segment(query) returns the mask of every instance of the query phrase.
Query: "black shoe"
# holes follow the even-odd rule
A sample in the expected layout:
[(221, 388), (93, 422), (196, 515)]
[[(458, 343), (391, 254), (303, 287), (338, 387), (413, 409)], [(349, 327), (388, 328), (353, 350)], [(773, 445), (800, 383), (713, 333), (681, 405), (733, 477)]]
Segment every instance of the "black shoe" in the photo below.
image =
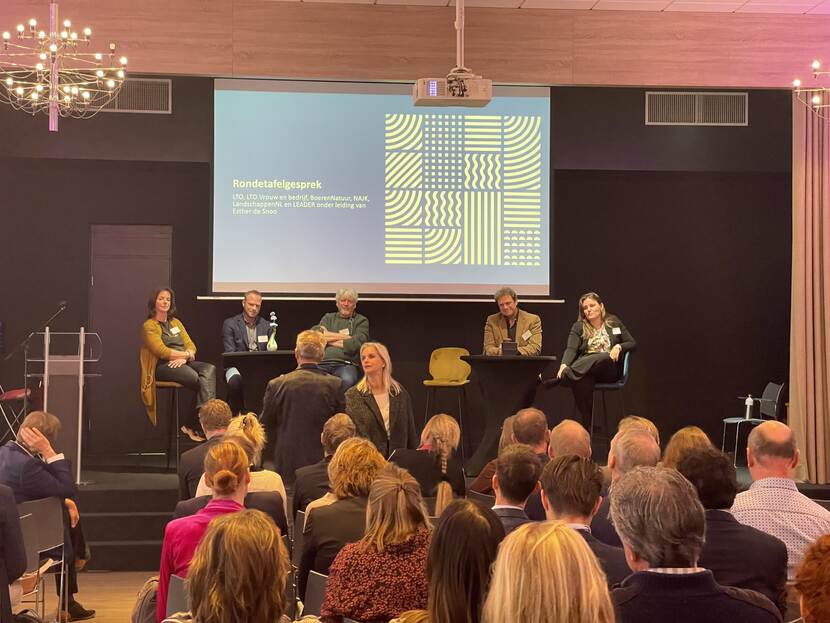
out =
[(86, 609), (77, 601), (73, 601), (69, 604), (67, 621), (80, 621), (94, 618), (96, 613), (95, 610), (90, 610)]

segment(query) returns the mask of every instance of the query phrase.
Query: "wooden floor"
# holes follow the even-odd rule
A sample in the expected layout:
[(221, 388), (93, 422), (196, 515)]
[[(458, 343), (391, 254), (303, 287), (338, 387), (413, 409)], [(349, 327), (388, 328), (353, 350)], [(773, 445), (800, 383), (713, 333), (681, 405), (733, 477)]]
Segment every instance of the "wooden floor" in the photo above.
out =
[[(78, 575), (79, 592), (75, 598), (86, 608), (96, 610), (96, 617), (92, 620), (98, 623), (129, 623), (131, 615), (138, 591), (146, 580), (153, 573), (143, 572), (85, 572)], [(54, 583), (50, 577), (46, 586), (46, 605), (47, 621), (53, 621), (57, 600), (54, 588)]]

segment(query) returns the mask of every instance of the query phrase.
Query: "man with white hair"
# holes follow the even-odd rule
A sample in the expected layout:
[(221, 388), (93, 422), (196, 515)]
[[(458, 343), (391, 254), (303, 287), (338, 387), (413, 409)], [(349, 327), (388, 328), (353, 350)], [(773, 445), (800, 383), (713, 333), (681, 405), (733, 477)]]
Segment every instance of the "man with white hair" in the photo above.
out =
[(337, 291), (335, 298), (337, 311), (324, 314), (315, 329), (321, 331), (326, 341), (324, 358), (318, 367), (341, 378), (344, 391), (355, 385), (360, 377), (360, 347), (369, 340), (369, 322), (367, 318), (355, 312), (359, 294), (353, 288), (342, 288)]
[(296, 468), (316, 463), (319, 459), (319, 447), (309, 441), (319, 438), (327, 420), (335, 414), (344, 410), (345, 402), (340, 380), (319, 368), (327, 341), (319, 331), (307, 330), (298, 334), (294, 353), (298, 364), (298, 369), (273, 379), (268, 383), (263, 402), (263, 411), (260, 419), (268, 434), (269, 444), (274, 444), (274, 459), (275, 469), (286, 483), (294, 483)]
[(788, 555), (788, 580), (795, 580), (795, 571), (809, 546), (822, 535), (830, 533), (830, 512), (798, 491), (792, 475), (799, 462), (799, 454), (793, 432), (787, 425), (777, 421), (767, 421), (753, 429), (747, 440), (747, 462), (753, 482), (748, 490), (737, 495), (731, 511), (738, 521), (778, 538), (786, 544)]
[(768, 598), (754, 591), (719, 585), (710, 570), (699, 567), (698, 562), (705, 535), (705, 514), (694, 487), (677, 470), (657, 467), (637, 467), (618, 477), (610, 490), (610, 510), (612, 519), (621, 537), (626, 561), (633, 572), (612, 594), (619, 623), (639, 623), (649, 621), (671, 621), (675, 623), (719, 623), (727, 621), (734, 623), (781, 623), (781, 614)]
[[(611, 473), (612, 491), (616, 481), (624, 474), (639, 466), (656, 466), (661, 457), (660, 449), (651, 432), (646, 428), (639, 426), (629, 426), (618, 432), (611, 441), (608, 457), (608, 467)], [(619, 536), (609, 518), (610, 497), (606, 497), (600, 507), (591, 524), (592, 534), (598, 539), (606, 544), (618, 547), (622, 546)]]

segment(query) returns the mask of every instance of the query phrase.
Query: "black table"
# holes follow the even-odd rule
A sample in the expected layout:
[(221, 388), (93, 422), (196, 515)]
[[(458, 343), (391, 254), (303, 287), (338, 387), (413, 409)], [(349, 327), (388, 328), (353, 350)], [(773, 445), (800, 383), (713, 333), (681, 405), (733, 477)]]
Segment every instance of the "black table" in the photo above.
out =
[(478, 474), (486, 463), (496, 457), (503, 423), (505, 419), (520, 409), (531, 405), (535, 389), (539, 382), (538, 375), (552, 362), (558, 359), (553, 356), (504, 356), (471, 355), (460, 358), (469, 363), (472, 369), (472, 375), (479, 387), (485, 403), (485, 424), (483, 437), (477, 449), (467, 461), (465, 467), (468, 474)]
[(226, 352), (222, 354), (223, 368), (237, 367), (243, 378), (243, 392), (245, 406), (247, 410), (260, 414), (262, 410), (262, 404), (267, 383), (274, 378), (297, 368), (297, 364), (293, 350)]

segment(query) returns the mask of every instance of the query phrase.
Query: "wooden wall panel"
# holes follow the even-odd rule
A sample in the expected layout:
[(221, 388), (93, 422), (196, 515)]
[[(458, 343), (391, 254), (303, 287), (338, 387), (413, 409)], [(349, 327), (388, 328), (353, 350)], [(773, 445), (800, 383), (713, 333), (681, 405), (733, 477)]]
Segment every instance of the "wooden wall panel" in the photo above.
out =
[[(443, 75), (455, 64), (454, 9), (449, 7), (309, 3), (266, 0), (64, 0), (60, 10), (79, 25), (90, 21), (98, 41), (117, 40), (129, 58), (132, 72), (216, 76), (411, 80), (418, 77)], [(554, 11), (531, 9), (467, 8), (467, 66), (499, 82), (622, 86), (787, 87), (795, 75), (806, 76), (811, 57), (823, 53), (830, 31), (830, 16), (807, 15), (600, 11)], [(0, 29), (9, 29), (34, 13), (40, 19), (47, 18), (47, 0), (3, 0), (0, 4)]]

